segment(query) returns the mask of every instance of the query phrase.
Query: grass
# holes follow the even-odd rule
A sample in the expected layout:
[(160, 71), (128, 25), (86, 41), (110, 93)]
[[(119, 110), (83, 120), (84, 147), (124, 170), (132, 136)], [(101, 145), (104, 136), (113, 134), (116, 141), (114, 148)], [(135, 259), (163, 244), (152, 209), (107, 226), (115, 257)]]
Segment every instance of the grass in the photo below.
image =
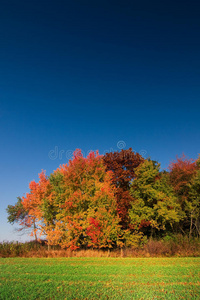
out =
[(0, 300), (13, 299), (77, 299), (162, 299), (200, 299), (200, 284), (199, 280), (200, 258), (74, 258), (0, 258)]

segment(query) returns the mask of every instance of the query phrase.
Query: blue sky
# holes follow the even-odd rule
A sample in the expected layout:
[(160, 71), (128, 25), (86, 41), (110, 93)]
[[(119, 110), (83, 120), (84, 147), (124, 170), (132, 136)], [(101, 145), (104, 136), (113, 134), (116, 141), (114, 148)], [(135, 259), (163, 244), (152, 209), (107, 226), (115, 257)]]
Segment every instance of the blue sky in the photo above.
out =
[(28, 185), (31, 180), (38, 180), (38, 174), (42, 169), (46, 170), (48, 175), (60, 165), (67, 162), (74, 149), (80, 148), (86, 153), (91, 150), (99, 150), (102, 155), (106, 151), (118, 150), (121, 146), (125, 149), (131, 147), (136, 151), (161, 163), (162, 168), (167, 168), (169, 162), (184, 152), (188, 157), (196, 159), (200, 150), (200, 120), (199, 116), (200, 102), (200, 6), (199, 1), (47, 1), (16, 1), (2, 0), (0, 6), (0, 126), (1, 130), (0, 165), (0, 240), (24, 240), (29, 238), (25, 236), (20, 237), (7, 222), (6, 208), (8, 204), (13, 205), (17, 201), (16, 197), (28, 192)]

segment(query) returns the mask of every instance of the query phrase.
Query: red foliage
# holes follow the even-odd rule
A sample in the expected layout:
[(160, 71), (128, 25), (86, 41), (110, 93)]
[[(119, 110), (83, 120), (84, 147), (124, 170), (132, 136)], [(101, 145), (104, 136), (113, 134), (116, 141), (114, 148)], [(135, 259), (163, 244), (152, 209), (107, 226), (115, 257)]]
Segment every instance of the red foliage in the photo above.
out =
[(101, 228), (98, 220), (91, 217), (89, 220), (89, 222), (90, 226), (87, 229), (86, 234), (90, 237), (91, 241), (92, 242), (88, 244), (88, 247), (92, 246), (96, 247), (94, 246), (99, 246), (99, 238), (101, 234)]
[(195, 173), (197, 169), (197, 164), (195, 163), (197, 162), (192, 159), (187, 159), (185, 155), (183, 154), (181, 158), (177, 157), (177, 160), (171, 163), (169, 166), (170, 173), (169, 174), (171, 183), (174, 188), (174, 190), (178, 196), (185, 197), (187, 196), (188, 190), (187, 186), (186, 185), (188, 184)]
[(106, 170), (109, 170), (113, 172), (113, 182), (117, 189), (116, 191), (117, 203), (117, 208), (118, 214), (121, 219), (121, 224), (125, 229), (128, 225), (128, 211), (131, 206), (130, 204), (133, 199), (129, 192), (130, 185), (131, 181), (135, 178), (135, 170), (144, 160), (141, 155), (132, 151), (132, 147), (127, 150), (121, 150), (120, 152), (106, 153), (103, 158), (104, 162), (106, 166)]
[(151, 222), (151, 221), (142, 220), (140, 224), (139, 229), (150, 226)]

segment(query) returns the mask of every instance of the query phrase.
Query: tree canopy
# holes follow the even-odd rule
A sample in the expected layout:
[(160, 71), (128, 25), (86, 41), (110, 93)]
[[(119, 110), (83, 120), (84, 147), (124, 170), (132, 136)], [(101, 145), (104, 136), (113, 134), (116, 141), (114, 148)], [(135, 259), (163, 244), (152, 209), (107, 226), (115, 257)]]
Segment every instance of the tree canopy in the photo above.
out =
[(171, 163), (168, 171), (161, 171), (158, 163), (149, 159), (145, 159), (130, 149), (118, 152), (108, 153), (102, 156), (97, 152), (92, 152), (84, 159), (80, 149), (76, 150), (72, 159), (66, 164), (61, 165), (47, 177), (44, 170), (40, 173), (38, 182), (31, 181), (29, 185), (29, 192), (23, 197), (19, 197), (16, 204), (7, 206), (8, 220), (11, 224), (17, 223), (22, 228), (29, 228), (36, 240), (39, 236), (45, 236), (49, 245), (59, 245), (63, 248), (69, 248), (73, 250), (80, 248), (109, 248), (135, 245), (147, 237), (156, 236), (162, 236), (171, 232), (183, 232), (190, 236), (199, 236), (200, 232), (200, 157), (196, 161), (188, 159), (184, 156)]

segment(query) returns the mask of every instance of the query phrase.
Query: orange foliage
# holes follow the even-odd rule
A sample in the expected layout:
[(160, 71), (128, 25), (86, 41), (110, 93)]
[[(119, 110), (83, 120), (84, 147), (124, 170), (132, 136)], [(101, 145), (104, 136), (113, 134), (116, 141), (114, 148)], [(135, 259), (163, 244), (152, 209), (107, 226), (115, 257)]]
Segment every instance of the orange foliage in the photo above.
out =
[(39, 182), (32, 181), (29, 186), (30, 190), (23, 199), (22, 203), (24, 207), (28, 212), (30, 222), (37, 222), (37, 226), (34, 230), (46, 235), (47, 239), (50, 244), (58, 244), (64, 248), (69, 248), (73, 250), (81, 246), (94, 247), (112, 247), (117, 241), (120, 232), (119, 219), (117, 215), (116, 208), (115, 188), (112, 184), (112, 172), (106, 172), (101, 156), (97, 153), (91, 152), (85, 159), (78, 148), (74, 153), (73, 159), (67, 164), (61, 165), (48, 179), (43, 170), (39, 175)]

